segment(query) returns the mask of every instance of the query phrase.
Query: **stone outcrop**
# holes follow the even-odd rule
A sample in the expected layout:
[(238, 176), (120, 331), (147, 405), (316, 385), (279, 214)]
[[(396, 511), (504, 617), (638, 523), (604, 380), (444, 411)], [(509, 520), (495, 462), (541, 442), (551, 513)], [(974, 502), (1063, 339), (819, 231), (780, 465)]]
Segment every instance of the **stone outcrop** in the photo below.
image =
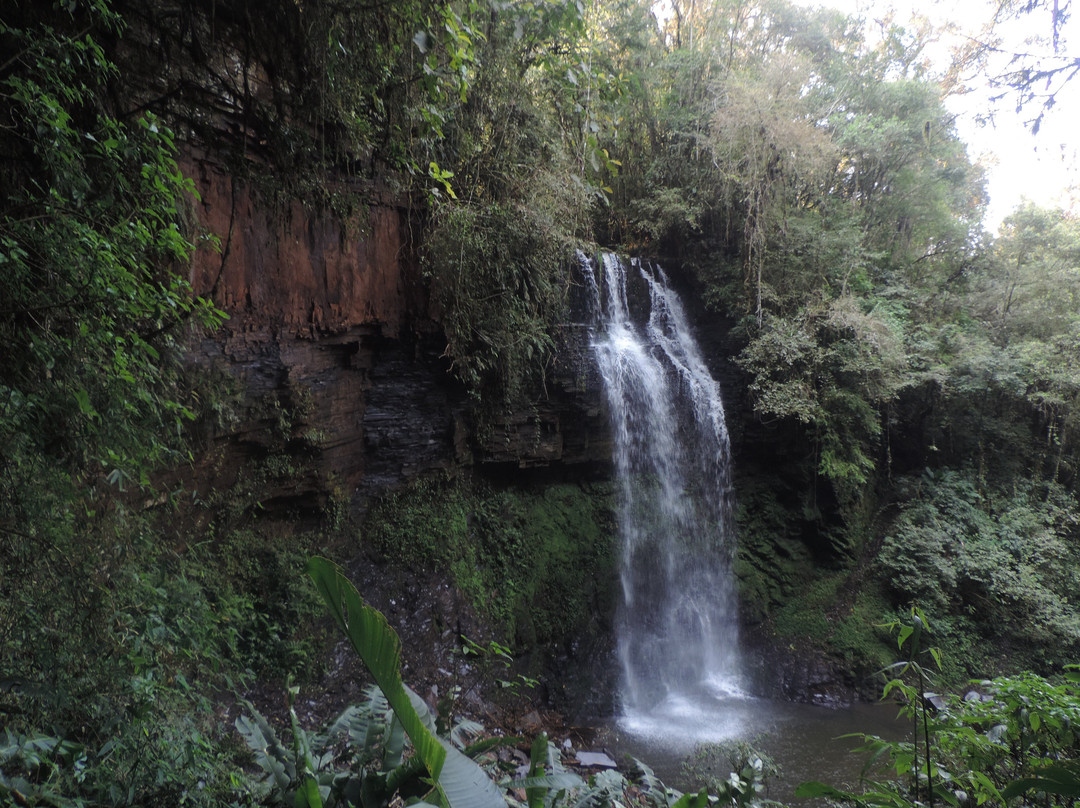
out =
[(286, 205), (262, 199), (250, 185), (228, 175), (222, 168), (206, 160), (197, 160), (184, 167), (196, 183), (201, 199), (195, 203), (198, 219), (206, 230), (220, 239), (220, 251), (201, 249), (191, 267), (191, 282), (197, 293), (211, 295), (223, 309), (246, 325), (259, 324), (287, 330), (299, 338), (342, 332), (359, 325), (376, 328), (382, 337), (397, 339), (409, 328), (422, 327), (427, 317), (427, 300), (419, 268), (406, 243), (407, 213), (390, 199), (368, 192), (376, 200), (351, 221), (342, 221), (330, 211), (311, 210), (295, 199)]
[(465, 392), (452, 375), (437, 311), (430, 306), (418, 261), (409, 241), (409, 210), (392, 198), (362, 188), (372, 203), (352, 220), (343, 221), (329, 210), (312, 210), (296, 201), (283, 205), (262, 198), (250, 185), (231, 176), (211, 159), (189, 157), (182, 169), (194, 179), (200, 196), (193, 204), (200, 226), (220, 243), (199, 248), (191, 265), (190, 280), (197, 293), (209, 297), (230, 317), (220, 332), (204, 339), (194, 361), (226, 372), (240, 385), (243, 417), (214, 439), (195, 476), (205, 488), (225, 488), (235, 483), (245, 463), (282, 450), (303, 457), (303, 472), (269, 493), (268, 506), (279, 500), (294, 509), (302, 500), (321, 508), (329, 496), (344, 496), (359, 510), (371, 499), (425, 472), (460, 465), (503, 465), (520, 468), (558, 464), (607, 463), (611, 457), (599, 388), (581, 354), (587, 350), (581, 327), (566, 326), (559, 362), (548, 380), (547, 396), (479, 434), (470, 421)]

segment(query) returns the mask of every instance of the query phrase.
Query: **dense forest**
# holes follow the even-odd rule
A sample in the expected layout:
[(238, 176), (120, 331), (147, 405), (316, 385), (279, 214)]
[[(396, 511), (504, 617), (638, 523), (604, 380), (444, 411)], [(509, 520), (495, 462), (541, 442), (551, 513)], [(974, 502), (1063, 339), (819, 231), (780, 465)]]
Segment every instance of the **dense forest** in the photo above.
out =
[[(732, 760), (733, 780), (702, 780), (699, 794), (667, 791), (647, 769), (583, 779), (562, 770), (544, 735), (528, 748), (528, 777), (507, 790), (454, 791), (449, 776), (470, 777), (456, 745), (479, 725), (450, 725), (455, 704), (426, 709), (402, 694), (398, 669), (360, 656), (378, 685), (321, 735), (300, 724), (293, 703), (325, 673), (341, 628), (352, 634), (362, 612), (325, 620), (348, 587), (308, 556), (327, 555), (393, 595), (427, 604), (445, 584), (477, 640), (457, 649), (519, 700), (558, 703), (555, 659), (584, 635), (600, 655), (612, 601), (611, 488), (602, 468), (527, 475), (524, 462), (485, 465), (473, 459), (499, 445), (513, 462), (512, 424), (538, 432), (556, 377), (573, 375), (569, 321), (577, 253), (607, 250), (659, 260), (691, 294), (711, 363), (724, 378), (735, 444), (740, 616), (770, 648), (821, 660), (863, 696), (881, 687), (871, 674), (903, 659), (892, 690), (924, 725), (922, 740), (878, 748), (897, 781), (857, 795), (819, 786), (814, 795), (866, 804), (1075, 804), (1078, 792), (1080, 609), (1080, 219), (1067, 211), (1021, 205), (994, 235), (984, 229), (985, 189), (944, 101), (986, 54), (971, 48), (942, 68), (924, 53), (932, 33), (884, 21), (872, 39), (860, 19), (777, 0), (675, 0), (662, 18), (647, 0), (263, 0), (12, 0), (0, 9), (0, 713), (0, 802), (21, 805), (477, 804), (659, 805), (760, 804), (761, 759)], [(436, 472), (411, 473), (359, 498), (317, 466), (326, 443), (303, 385), (260, 399), (212, 358), (236, 303), (190, 268), (235, 259), (241, 226), (210, 230), (191, 167), (209, 154), (272, 211), (329, 217), (363, 240), (368, 216), (388, 199), (407, 224), (399, 255), (416, 269), (431, 326), (415, 343), (433, 340), (462, 425), (458, 453)], [(1035, 119), (1063, 70), (1017, 60), (998, 80)], [(203, 477), (226, 439), (254, 418), (263, 426), (257, 455), (223, 487)], [(941, 690), (962, 692), (970, 677), (997, 677), (987, 700), (959, 701), (928, 723), (923, 678), (933, 668)], [(998, 14), (1065, 13), (1033, 2)], [(453, 735), (443, 762), (433, 730)]]

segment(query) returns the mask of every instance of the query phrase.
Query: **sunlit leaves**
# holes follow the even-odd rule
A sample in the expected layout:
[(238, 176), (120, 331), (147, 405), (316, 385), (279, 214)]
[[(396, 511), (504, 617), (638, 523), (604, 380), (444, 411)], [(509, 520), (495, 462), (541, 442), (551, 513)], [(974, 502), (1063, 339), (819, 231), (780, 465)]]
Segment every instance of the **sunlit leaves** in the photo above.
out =
[[(192, 246), (179, 227), (181, 199), (193, 189), (177, 168), (171, 131), (148, 115), (126, 126), (97, 107), (97, 93), (113, 70), (89, 35), (68, 39), (47, 26), (11, 32), (24, 46), (4, 83), (11, 98), (14, 126), (4, 134), (8, 145), (27, 156), (23, 177), (0, 203), (0, 240), (5, 268), (0, 329), (10, 356), (0, 382), (21, 405), (0, 412), (0, 434), (23, 432), (34, 437), (39, 452), (76, 468), (93, 461), (117, 479), (142, 479), (145, 472), (132, 468), (160, 461), (174, 441), (160, 427), (187, 417), (187, 410), (170, 395), (169, 363), (162, 360), (176, 326), (190, 317), (200, 321), (212, 311), (192, 297), (185, 280), (167, 268), (169, 262), (186, 258)], [(95, 23), (105, 27), (115, 22), (99, 4)]]
[(765, 418), (793, 418), (807, 425), (817, 438), (820, 453), (819, 470), (849, 496), (867, 480), (876, 467), (876, 451), (881, 428), (877, 407), (889, 402), (906, 380), (905, 358), (897, 328), (882, 311), (863, 312), (855, 299), (843, 296), (823, 306), (808, 307), (793, 318), (770, 317), (740, 356), (740, 364), (755, 375), (750, 387), (758, 414)]

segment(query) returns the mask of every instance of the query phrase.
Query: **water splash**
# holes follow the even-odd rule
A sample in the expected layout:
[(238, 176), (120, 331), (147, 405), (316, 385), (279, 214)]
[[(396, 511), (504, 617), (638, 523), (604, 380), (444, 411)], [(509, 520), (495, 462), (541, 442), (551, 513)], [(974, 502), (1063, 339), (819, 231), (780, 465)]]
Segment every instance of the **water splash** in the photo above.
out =
[(736, 603), (731, 571), (734, 543), (729, 443), (719, 386), (711, 376), (690, 331), (681, 303), (660, 267), (604, 254), (598, 266), (581, 255), (583, 277), (592, 296), (590, 311), (594, 321), (591, 346), (602, 377), (614, 433), (616, 472), (620, 489), (619, 524), (622, 552), (620, 571), (623, 599), (617, 618), (617, 650), (622, 669), (621, 696), (622, 724), (628, 730), (648, 734), (672, 733), (688, 740), (714, 739), (739, 734), (738, 711), (716, 712), (725, 701), (743, 698), (738, 650)]

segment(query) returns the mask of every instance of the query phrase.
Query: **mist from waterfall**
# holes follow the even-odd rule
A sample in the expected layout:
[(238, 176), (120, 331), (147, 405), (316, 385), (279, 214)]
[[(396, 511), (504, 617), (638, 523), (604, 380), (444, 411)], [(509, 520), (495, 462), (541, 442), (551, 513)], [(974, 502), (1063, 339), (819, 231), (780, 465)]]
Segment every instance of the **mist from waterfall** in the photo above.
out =
[(620, 724), (635, 733), (673, 736), (683, 741), (712, 740), (737, 734), (740, 710), (725, 709), (742, 697), (732, 562), (735, 549), (729, 443), (719, 386), (709, 373), (686, 321), (682, 305), (659, 266), (604, 253), (598, 264), (581, 255), (582, 273), (591, 296), (592, 350), (602, 378), (614, 434), (614, 456), (619, 494), (620, 572), (623, 598), (617, 616), (617, 650), (621, 665)]

